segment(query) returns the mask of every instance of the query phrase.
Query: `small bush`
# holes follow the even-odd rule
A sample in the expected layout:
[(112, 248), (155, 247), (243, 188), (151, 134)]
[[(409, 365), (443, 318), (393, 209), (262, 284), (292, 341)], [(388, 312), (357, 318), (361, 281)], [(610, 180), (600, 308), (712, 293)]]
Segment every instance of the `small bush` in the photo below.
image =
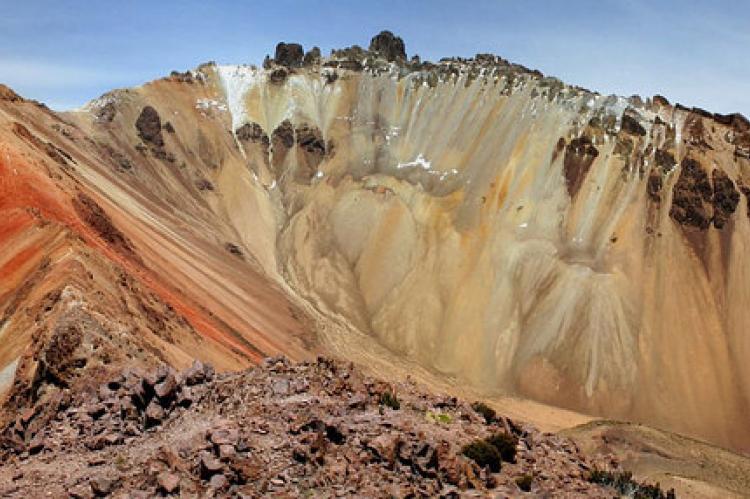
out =
[(471, 406), (474, 411), (483, 416), (487, 424), (493, 423), (496, 419), (496, 411), (484, 403), (482, 402), (474, 402)]
[(496, 473), (500, 471), (501, 467), (501, 457), (499, 451), (492, 445), (483, 440), (477, 440), (463, 447), (462, 454), (468, 458), (473, 460), (481, 467), (488, 467), (491, 471)]
[(494, 446), (500, 454), (503, 461), (514, 463), (516, 456), (516, 449), (518, 442), (517, 438), (507, 433), (501, 432), (502, 433), (497, 433), (491, 436), (486, 439), (487, 443)]
[(400, 403), (395, 393), (389, 391), (385, 391), (380, 398), (380, 404), (392, 408), (390, 409), (399, 410), (400, 408)]
[(533, 476), (529, 474), (525, 474), (516, 478), (515, 482), (519, 489), (525, 492), (530, 492), (533, 480)]
[(590, 482), (614, 488), (620, 495), (627, 495), (635, 499), (675, 499), (675, 493), (673, 489), (664, 492), (659, 485), (642, 484), (632, 479), (632, 473), (628, 472), (614, 472), (595, 469), (589, 473), (588, 480)]
[(448, 424), (452, 422), (452, 416), (449, 414), (438, 412), (427, 411), (426, 415), (426, 419), (432, 422), (439, 423)]

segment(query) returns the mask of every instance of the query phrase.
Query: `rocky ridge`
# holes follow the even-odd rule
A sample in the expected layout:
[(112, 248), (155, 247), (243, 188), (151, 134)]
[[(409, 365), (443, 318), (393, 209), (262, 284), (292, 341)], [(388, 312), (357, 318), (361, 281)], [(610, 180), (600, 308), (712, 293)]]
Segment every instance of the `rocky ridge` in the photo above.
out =
[[(501, 416), (483, 404), (469, 404), (453, 397), (429, 395), (412, 382), (393, 384), (364, 376), (353, 365), (320, 358), (314, 362), (293, 364), (281, 357), (266, 359), (261, 366), (243, 372), (218, 374), (198, 361), (179, 373), (165, 366), (147, 371), (132, 368), (108, 373), (56, 392), (52, 403), (39, 404), (21, 412), (4, 426), (0, 442), (2, 497), (36, 497), (50, 493), (59, 497), (153, 497), (157, 495), (178, 495), (182, 497), (257, 497), (266, 495), (374, 497), (495, 496), (566, 494), (582, 497), (615, 497), (616, 490), (597, 482), (601, 470), (618, 470), (615, 458), (589, 460), (571, 440), (544, 433)], [(508, 441), (494, 465), (488, 465), (466, 448), (489, 437)]]

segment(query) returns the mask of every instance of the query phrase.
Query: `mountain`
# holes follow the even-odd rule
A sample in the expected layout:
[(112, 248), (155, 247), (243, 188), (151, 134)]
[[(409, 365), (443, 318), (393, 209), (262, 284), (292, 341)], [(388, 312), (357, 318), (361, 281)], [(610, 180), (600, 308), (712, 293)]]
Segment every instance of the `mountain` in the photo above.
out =
[(322, 58), (320, 51), (282, 42), (261, 67), (208, 64), (133, 88), (111, 91), (77, 111), (56, 113), (3, 87), (0, 96), (0, 379), (11, 412), (45, 396), (48, 386), (65, 387), (92, 372), (123, 364), (188, 366), (195, 357), (214, 364), (221, 371), (245, 368), (275, 354), (303, 361), (323, 352), (361, 364), (383, 378), (411, 375), (429, 384), (488, 398), (511, 396), (591, 415), (638, 422), (699, 438), (738, 451), (750, 451), (750, 368), (744, 360), (750, 352), (750, 270), (744, 260), (750, 233), (750, 122), (740, 115), (720, 115), (654, 98), (603, 96), (491, 55), (426, 62), (407, 57), (403, 41), (385, 31), (365, 50), (355, 45)]

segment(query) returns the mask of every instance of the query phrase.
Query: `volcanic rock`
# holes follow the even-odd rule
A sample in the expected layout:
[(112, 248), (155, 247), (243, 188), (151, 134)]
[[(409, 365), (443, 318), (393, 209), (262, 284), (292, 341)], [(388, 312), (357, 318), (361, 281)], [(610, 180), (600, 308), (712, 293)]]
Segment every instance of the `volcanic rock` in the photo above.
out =
[(159, 148), (164, 147), (164, 142), (162, 132), (161, 120), (157, 111), (151, 106), (145, 106), (142, 110), (135, 124), (135, 128), (137, 129), (139, 135), (143, 141)]
[(180, 478), (177, 474), (168, 472), (163, 472), (158, 475), (157, 480), (160, 491), (166, 494), (171, 494), (177, 492), (179, 489)]
[(591, 166), (599, 153), (589, 138), (584, 136), (573, 139), (566, 147), (563, 168), (568, 192), (571, 197), (575, 196), (582, 185)]
[(304, 53), (302, 45), (295, 43), (287, 43), (281, 42), (276, 45), (274, 60), (278, 64), (292, 68), (301, 66), (303, 61)]
[(699, 162), (690, 158), (686, 158), (682, 161), (680, 175), (673, 189), (673, 202), (669, 215), (676, 221), (685, 226), (692, 227), (702, 230), (708, 229), (711, 219), (711, 203), (713, 195), (713, 191), (707, 174)]
[(369, 47), (369, 51), (381, 56), (390, 62), (397, 61), (405, 61), (407, 57), (405, 50), (405, 45), (402, 39), (396, 36), (390, 31), (384, 30), (372, 38)]

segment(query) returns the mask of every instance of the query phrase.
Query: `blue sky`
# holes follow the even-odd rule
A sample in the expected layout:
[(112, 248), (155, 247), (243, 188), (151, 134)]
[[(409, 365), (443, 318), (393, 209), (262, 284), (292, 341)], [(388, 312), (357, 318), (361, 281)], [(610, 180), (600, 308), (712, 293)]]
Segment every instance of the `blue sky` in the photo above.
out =
[(575, 84), (606, 93), (652, 95), (659, 92), (672, 100), (722, 113), (738, 111), (750, 116), (750, 1), (609, 0), (425, 1), (258, 1), (189, 0), (71, 1), (6, 1), (0, 19), (0, 80), (26, 96), (44, 101), (55, 109), (76, 107), (110, 89), (135, 85), (168, 74), (172, 69), (186, 70), (211, 59), (223, 63), (260, 63), (266, 53), (272, 53), (277, 41), (300, 41), (306, 48), (317, 44), (327, 54), (331, 48), (359, 44), (366, 47), (372, 35), (383, 29), (390, 29), (404, 38), (409, 55), (416, 53), (432, 61), (448, 55), (470, 56), (478, 52), (491, 52)]

